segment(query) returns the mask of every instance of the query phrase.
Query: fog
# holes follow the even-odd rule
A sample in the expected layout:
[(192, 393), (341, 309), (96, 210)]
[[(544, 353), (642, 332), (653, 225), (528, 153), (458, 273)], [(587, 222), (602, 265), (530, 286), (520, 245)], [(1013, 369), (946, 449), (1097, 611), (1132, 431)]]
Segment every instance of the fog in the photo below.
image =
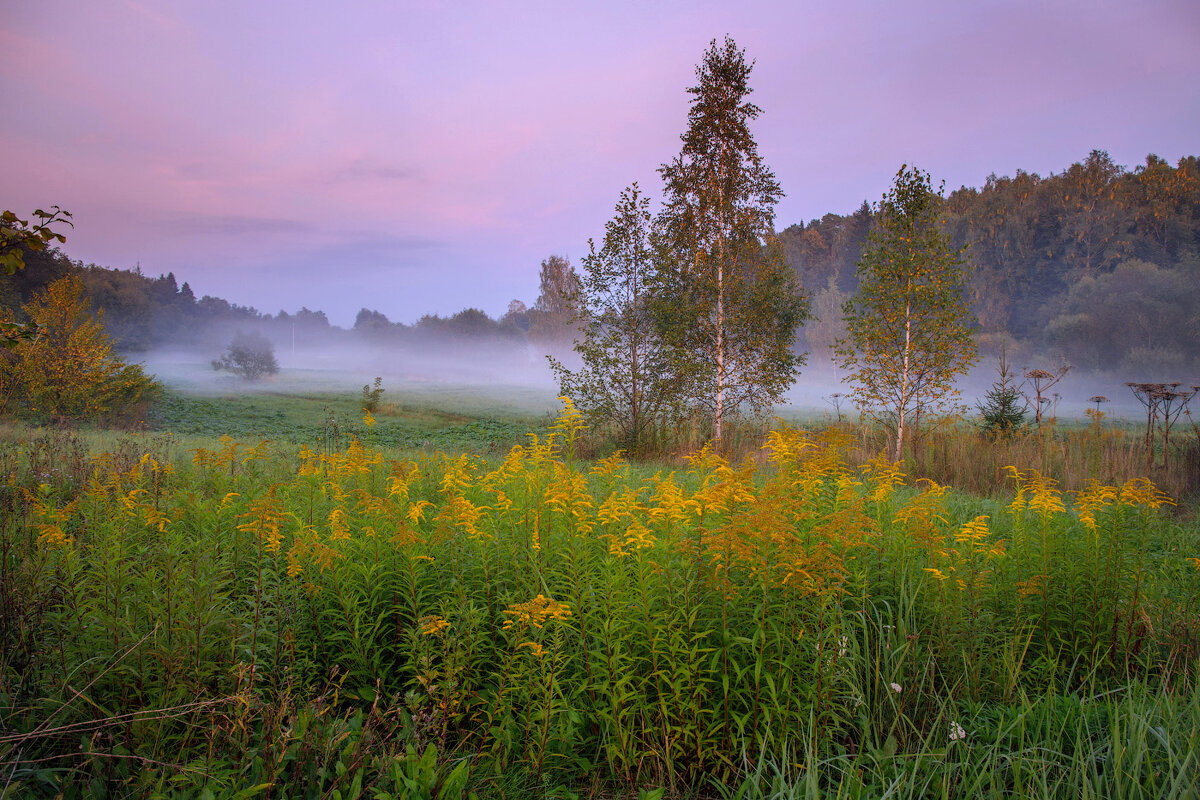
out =
[(189, 394), (214, 396), (261, 393), (297, 395), (359, 395), (364, 385), (372, 385), (378, 376), (385, 391), (382, 403), (415, 403), (461, 412), (486, 412), (491, 414), (540, 415), (557, 408), (557, 388), (544, 358), (529, 350), (478, 348), (446, 343), (417, 346), (333, 342), (313, 347), (283, 347), (275, 349), (279, 373), (250, 381), (230, 372), (214, 370), (211, 363), (221, 353), (214, 349), (166, 347), (140, 354), (135, 358), (167, 388)]
[[(381, 377), (385, 403), (409, 403), (470, 413), (542, 415), (558, 408), (558, 388), (544, 354), (526, 342), (491, 339), (464, 342), (463, 337), (426, 337), (420, 340), (381, 343), (335, 328), (315, 341), (299, 342), (276, 335), (276, 354), (280, 373), (255, 381), (212, 368), (211, 361), (222, 353), (218, 345), (164, 347), (131, 356), (170, 389), (196, 395), (223, 395), (256, 393), (358, 396), (364, 386)], [(1111, 400), (1100, 407), (1111, 418), (1141, 419), (1143, 408), (1121, 379), (1109, 374), (1071, 370), (1048, 393), (1052, 404), (1049, 411), (1062, 420), (1082, 420), (1093, 396), (1104, 395)], [(835, 416), (839, 404), (842, 415), (856, 416), (844, 372), (825, 360), (805, 366), (774, 413), (784, 419), (810, 419), (814, 416)], [(986, 356), (956, 385), (961, 394), (957, 401), (968, 408), (968, 416), (978, 415), (977, 405), (997, 379), (997, 358)], [(1009, 361), (1010, 372), (1018, 379), (1029, 368), (1048, 368), (1049, 360), (1035, 359), (1029, 364)], [(1166, 380), (1174, 376), (1147, 375), (1139, 380)], [(570, 352), (556, 353), (572, 367)]]

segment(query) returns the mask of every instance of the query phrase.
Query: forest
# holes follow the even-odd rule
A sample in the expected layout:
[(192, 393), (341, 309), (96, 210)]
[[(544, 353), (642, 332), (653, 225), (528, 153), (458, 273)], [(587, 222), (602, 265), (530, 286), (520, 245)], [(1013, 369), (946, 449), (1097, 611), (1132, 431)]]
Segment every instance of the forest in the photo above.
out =
[[(1173, 166), (1153, 154), (1134, 169), (1115, 164), (1106, 152), (1095, 149), (1082, 160), (1046, 177), (1022, 171), (1011, 177), (990, 176), (982, 187), (963, 187), (947, 193), (941, 215), (953, 245), (965, 249), (971, 310), (978, 322), (977, 338), (983, 354), (994, 354), (1004, 342), (1013, 361), (1040, 359), (1125, 380), (1168, 380), (1184, 378), (1200, 362), (1200, 160), (1190, 155)], [(211, 296), (197, 298), (186, 281), (181, 286), (173, 274), (152, 277), (139, 269), (112, 269), (74, 261), (62, 249), (27, 254), (25, 270), (0, 278), (0, 305), (15, 312), (37, 292), (65, 274), (79, 274), (119, 352), (131, 355), (168, 345), (220, 350), (237, 327), (258, 327), (281, 346), (298, 336), (311, 343), (340, 339), (350, 333), (332, 325), (321, 310), (267, 313)], [(841, 306), (857, 289), (856, 266), (877, 216), (866, 200), (858, 210), (789, 225), (777, 234), (787, 262), (810, 297), (815, 318), (802, 328), (795, 347), (817, 365), (830, 360), (834, 341), (844, 334)], [(525, 350), (528, 342), (547, 352), (571, 341), (570, 310), (562, 308), (551, 280), (573, 268), (560, 256), (550, 256), (541, 264), (542, 294), (531, 303), (514, 299), (500, 319), (472, 307), (446, 317), (430, 313), (408, 325), (364, 307), (357, 316), (351, 333), (381, 344), (464, 342)]]

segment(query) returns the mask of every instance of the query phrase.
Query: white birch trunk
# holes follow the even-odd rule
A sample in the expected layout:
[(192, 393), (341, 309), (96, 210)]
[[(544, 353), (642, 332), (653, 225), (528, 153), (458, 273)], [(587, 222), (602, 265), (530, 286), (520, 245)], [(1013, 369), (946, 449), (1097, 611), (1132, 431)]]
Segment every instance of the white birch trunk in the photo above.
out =
[(906, 302), (905, 317), (905, 342), (903, 354), (900, 396), (897, 420), (898, 420), (896, 446), (894, 461), (900, 461), (902, 454), (906, 420), (906, 407), (909, 396), (910, 363), (911, 341), (911, 304)]

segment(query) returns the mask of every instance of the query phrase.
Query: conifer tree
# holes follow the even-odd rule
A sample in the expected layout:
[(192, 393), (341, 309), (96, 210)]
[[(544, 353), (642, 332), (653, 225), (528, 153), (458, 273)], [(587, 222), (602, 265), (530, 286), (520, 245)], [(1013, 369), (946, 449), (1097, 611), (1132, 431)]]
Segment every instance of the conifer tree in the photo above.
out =
[(993, 438), (1008, 437), (1026, 425), (1026, 412), (1027, 405), (1020, 387), (1015, 380), (1006, 360), (1006, 348), (1002, 347), (997, 370), (997, 379), (985, 394), (982, 403), (976, 404), (981, 416), (980, 425), (984, 433)]

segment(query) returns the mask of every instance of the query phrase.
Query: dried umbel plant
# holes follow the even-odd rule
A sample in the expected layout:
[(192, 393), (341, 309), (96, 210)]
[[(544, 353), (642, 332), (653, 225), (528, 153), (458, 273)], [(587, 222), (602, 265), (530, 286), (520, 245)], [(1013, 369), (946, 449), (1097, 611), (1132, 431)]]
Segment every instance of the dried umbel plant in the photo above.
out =
[(1033, 400), (1026, 394), (1027, 401), (1035, 407), (1036, 421), (1040, 431), (1042, 420), (1043, 407), (1051, 402), (1046, 392), (1060, 381), (1070, 369), (1070, 365), (1063, 365), (1053, 372), (1041, 369), (1027, 370), (1024, 374), (1026, 381), (1031, 384), (1034, 396)]

